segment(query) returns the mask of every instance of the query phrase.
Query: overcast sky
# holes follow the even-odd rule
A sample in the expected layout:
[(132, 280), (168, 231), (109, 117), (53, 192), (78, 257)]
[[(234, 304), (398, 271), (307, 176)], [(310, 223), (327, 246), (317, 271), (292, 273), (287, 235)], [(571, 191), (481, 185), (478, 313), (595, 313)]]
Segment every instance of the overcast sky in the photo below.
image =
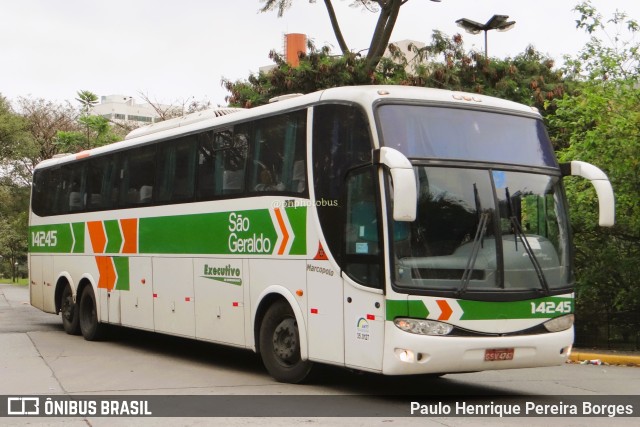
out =
[[(20, 96), (31, 96), (56, 101), (73, 100), (77, 90), (89, 90), (99, 95), (122, 94), (136, 97), (141, 92), (162, 103), (176, 103), (193, 97), (197, 100), (208, 99), (214, 104), (226, 105), (224, 98), (228, 93), (221, 86), (221, 78), (245, 79), (261, 66), (271, 64), (267, 54), (273, 49), (283, 51), (283, 34), (288, 33), (305, 33), (319, 45), (328, 44), (339, 50), (333, 34), (323, 1), (294, 0), (292, 8), (280, 19), (275, 12), (257, 13), (261, 3), (256, 0), (6, 0), (0, 3), (0, 94), (12, 100)], [(463, 30), (456, 26), (455, 20), (463, 17), (484, 23), (494, 14), (503, 14), (518, 22), (510, 32), (489, 32), (489, 55), (502, 58), (519, 54), (530, 44), (559, 61), (564, 54), (575, 54), (586, 42), (587, 36), (574, 25), (579, 14), (572, 11), (579, 0), (443, 0), (439, 3), (423, 0), (411, 0), (402, 7), (391, 41), (408, 39), (429, 42), (433, 28), (452, 35)], [(353, 51), (367, 49), (377, 15), (348, 6), (352, 0), (333, 0), (347, 42)], [(592, 4), (607, 18), (618, 8), (640, 21), (640, 0), (592, 0)], [(484, 50), (484, 36), (463, 33), (466, 48)]]

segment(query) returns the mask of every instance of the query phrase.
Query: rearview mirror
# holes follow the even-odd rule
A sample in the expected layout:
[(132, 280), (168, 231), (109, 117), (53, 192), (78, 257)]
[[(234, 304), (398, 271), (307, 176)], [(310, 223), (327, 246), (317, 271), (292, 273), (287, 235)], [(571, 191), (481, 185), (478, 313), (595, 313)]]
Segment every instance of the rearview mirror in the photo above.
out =
[(416, 220), (417, 202), (417, 195), (416, 182), (413, 167), (408, 159), (399, 151), (389, 147), (383, 147), (374, 152), (374, 162), (385, 166), (389, 169), (393, 183), (393, 219), (396, 221), (410, 222)]
[(573, 161), (561, 165), (562, 176), (579, 176), (584, 178), (590, 180), (596, 191), (599, 205), (599, 225), (605, 227), (612, 227), (615, 223), (615, 199), (613, 190), (607, 175), (597, 167), (589, 163), (578, 161)]

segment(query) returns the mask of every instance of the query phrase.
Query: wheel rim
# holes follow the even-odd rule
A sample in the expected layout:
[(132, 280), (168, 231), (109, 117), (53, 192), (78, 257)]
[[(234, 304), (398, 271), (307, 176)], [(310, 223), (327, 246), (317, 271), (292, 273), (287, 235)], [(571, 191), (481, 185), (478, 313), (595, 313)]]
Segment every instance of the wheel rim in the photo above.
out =
[(297, 331), (295, 319), (290, 318), (282, 321), (276, 328), (273, 335), (273, 351), (278, 361), (285, 366), (290, 366), (296, 363), (299, 358), (298, 355), (298, 344)]

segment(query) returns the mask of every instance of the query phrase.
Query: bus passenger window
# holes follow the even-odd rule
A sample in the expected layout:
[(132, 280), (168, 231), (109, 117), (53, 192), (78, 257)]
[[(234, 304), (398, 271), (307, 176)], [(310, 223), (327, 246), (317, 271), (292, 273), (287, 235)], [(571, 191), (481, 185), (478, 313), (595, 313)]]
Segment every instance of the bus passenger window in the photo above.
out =
[(156, 146), (151, 146), (133, 150), (131, 154), (126, 158), (124, 168), (124, 183), (123, 187), (126, 191), (122, 194), (123, 200), (120, 201), (125, 205), (135, 205), (152, 203), (153, 198), (155, 162)]
[[(196, 138), (192, 136), (188, 136), (180, 139), (167, 141), (159, 147), (158, 153), (156, 182), (157, 188), (157, 194), (156, 198), (158, 202), (183, 202), (192, 200), (194, 192), (195, 170), (195, 162)], [(141, 200), (144, 204), (145, 199), (151, 200), (152, 194), (149, 190), (149, 194), (141, 195)]]
[(231, 141), (216, 139), (216, 145), (218, 150), (220, 150), (220, 163), (222, 174), (222, 194), (236, 194), (244, 191), (245, 179), (245, 171), (248, 148), (248, 142), (246, 126), (240, 126), (235, 129), (235, 133)]
[(302, 110), (260, 120), (256, 123), (251, 143), (252, 161), (250, 171), (250, 184), (252, 190), (260, 192), (279, 192), (302, 193), (306, 191), (305, 151), (306, 147), (306, 111)]

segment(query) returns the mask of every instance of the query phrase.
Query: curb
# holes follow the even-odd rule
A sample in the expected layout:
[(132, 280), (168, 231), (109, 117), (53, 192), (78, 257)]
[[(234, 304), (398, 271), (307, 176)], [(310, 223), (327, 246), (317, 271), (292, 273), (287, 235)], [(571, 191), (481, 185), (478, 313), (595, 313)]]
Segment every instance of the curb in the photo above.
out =
[[(632, 355), (623, 355), (609, 354), (575, 351), (570, 354), (568, 360), (574, 363), (580, 363), (584, 361), (599, 361), (603, 364), (616, 365), (631, 365), (640, 366), (640, 355), (636, 356)], [(589, 364), (593, 364), (597, 365), (601, 363), (586, 363)]]

